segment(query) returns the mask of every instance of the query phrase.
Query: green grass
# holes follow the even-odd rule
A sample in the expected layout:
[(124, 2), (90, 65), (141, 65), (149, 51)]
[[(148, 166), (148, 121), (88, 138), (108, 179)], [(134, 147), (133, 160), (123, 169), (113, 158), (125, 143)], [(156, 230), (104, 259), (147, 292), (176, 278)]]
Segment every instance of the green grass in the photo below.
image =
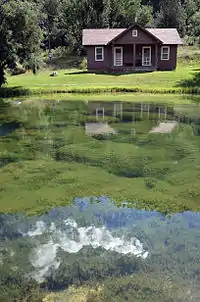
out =
[(66, 75), (67, 71), (60, 70), (58, 77), (49, 77), (49, 70), (42, 71), (36, 75), (29, 73), (21, 75), (9, 77), (8, 80), (8, 84), (7, 88), (18, 87), (32, 93), (36, 93), (67, 92), (71, 93), (106, 92), (122, 91), (127, 92), (141, 92), (166, 93), (170, 92), (173, 93), (190, 92), (189, 88), (181, 87), (177, 87), (181, 80), (182, 81), (191, 78), (194, 67), (186, 66), (188, 67), (179, 67), (176, 71), (166, 72), (160, 72), (136, 74), (127, 74), (115, 76), (116, 75), (84, 74), (76, 74), (77, 71), (71, 71)]
[(49, 77), (49, 70), (42, 71), (36, 75), (29, 73), (21, 75), (9, 77), (8, 80), (7, 90), (4, 91), (5, 95), (9, 92), (8, 88), (16, 87), (14, 91), (10, 91), (14, 94), (21, 91), (21, 94), (33, 94), (56, 93), (91, 93), (114, 92), (124, 92), (157, 93), (163, 93), (161, 94), (170, 93), (176, 94), (185, 93), (198, 94), (200, 91), (200, 87), (191, 85), (185, 86), (180, 83), (187, 81), (192, 81), (193, 77), (193, 74), (195, 74), (194, 67), (179, 67), (176, 71), (166, 72), (160, 72), (136, 74), (126, 74), (117, 76), (113, 75), (87, 74), (74, 74), (71, 70), (68, 75), (65, 75), (65, 71), (60, 71), (58, 77)]
[(49, 86), (55, 89), (57, 88), (62, 89), (67, 89), (67, 86), (75, 88), (78, 86), (78, 88), (85, 87), (115, 87), (122, 86), (126, 87), (153, 88), (170, 88), (174, 87), (179, 81), (184, 79), (187, 77), (194, 67), (186, 66), (188, 67), (181, 67), (177, 68), (177, 71), (165, 72), (144, 73), (138, 74), (113, 75), (86, 73), (75, 74), (79, 72), (78, 70), (60, 70), (58, 76), (54, 77), (49, 77), (49, 70), (42, 71), (36, 75), (29, 73), (16, 76), (12, 76), (8, 78), (8, 87), (19, 86), (30, 89), (30, 88), (38, 90), (40, 88), (44, 89), (49, 89)]

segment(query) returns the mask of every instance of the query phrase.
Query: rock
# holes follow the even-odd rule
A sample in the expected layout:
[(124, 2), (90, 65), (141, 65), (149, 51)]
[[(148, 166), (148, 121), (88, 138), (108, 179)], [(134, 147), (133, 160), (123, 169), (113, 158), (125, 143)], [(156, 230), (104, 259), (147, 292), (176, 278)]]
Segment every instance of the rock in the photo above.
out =
[(51, 73), (50, 76), (57, 76), (59, 74), (55, 71)]

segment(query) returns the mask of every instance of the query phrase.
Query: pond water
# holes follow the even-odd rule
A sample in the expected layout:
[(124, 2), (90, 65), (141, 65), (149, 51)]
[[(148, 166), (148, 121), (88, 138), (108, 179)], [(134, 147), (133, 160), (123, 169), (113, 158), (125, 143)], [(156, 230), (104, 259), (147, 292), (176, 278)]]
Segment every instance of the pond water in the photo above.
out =
[[(0, 101), (0, 213), (0, 301), (148, 301), (199, 301), (200, 297), (200, 169), (200, 128), (200, 108), (199, 104), (189, 105), (153, 104), (124, 102), (44, 101), (27, 100), (22, 102)], [(47, 292), (51, 292), (46, 298)]]

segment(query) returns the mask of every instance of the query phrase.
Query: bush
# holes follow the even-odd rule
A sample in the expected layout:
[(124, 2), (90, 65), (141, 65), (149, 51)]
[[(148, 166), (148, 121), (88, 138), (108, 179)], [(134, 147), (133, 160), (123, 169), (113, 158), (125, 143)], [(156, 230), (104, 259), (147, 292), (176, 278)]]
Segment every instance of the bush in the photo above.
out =
[(80, 69), (83, 70), (87, 70), (87, 59), (84, 57), (79, 66)]
[(153, 189), (154, 188), (156, 184), (156, 180), (152, 179), (146, 179), (145, 182), (146, 187), (149, 189)]

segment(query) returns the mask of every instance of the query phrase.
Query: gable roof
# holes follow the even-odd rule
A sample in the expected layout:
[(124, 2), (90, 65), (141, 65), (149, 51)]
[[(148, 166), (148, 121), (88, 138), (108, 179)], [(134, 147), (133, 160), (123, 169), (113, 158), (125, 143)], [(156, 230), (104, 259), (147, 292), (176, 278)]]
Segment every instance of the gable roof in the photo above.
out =
[[(108, 44), (116, 38), (122, 35), (127, 32), (128, 28), (114, 28), (112, 29), (107, 28), (103, 29), (84, 29), (83, 32), (83, 44), (84, 46), (95, 45), (106, 45)], [(181, 39), (176, 29), (174, 28), (145, 28), (145, 31), (148, 32), (161, 42), (161, 43), (166, 44), (170, 44), (181, 45), (182, 43)]]
[(158, 41), (157, 42), (163, 43), (160, 39), (150, 32), (145, 28), (143, 28), (139, 25), (134, 24), (134, 25), (131, 26), (126, 29), (123, 30), (125, 31), (123, 31), (117, 36), (110, 41), (109, 44), (115, 41), (119, 38), (125, 34), (130, 30), (131, 30), (136, 27), (138, 30), (138, 28), (142, 31), (146, 33), (154, 39)]

